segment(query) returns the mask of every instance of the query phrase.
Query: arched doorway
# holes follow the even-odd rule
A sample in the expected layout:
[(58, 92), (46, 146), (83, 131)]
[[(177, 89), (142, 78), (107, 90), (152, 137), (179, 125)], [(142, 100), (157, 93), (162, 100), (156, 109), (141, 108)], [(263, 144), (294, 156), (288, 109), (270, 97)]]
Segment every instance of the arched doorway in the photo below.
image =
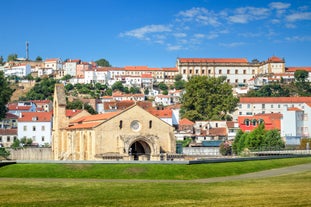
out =
[(133, 142), (130, 146), (128, 151), (130, 156), (133, 156), (134, 160), (150, 160), (151, 151), (150, 146), (146, 142), (142, 140), (138, 140), (138, 141)]

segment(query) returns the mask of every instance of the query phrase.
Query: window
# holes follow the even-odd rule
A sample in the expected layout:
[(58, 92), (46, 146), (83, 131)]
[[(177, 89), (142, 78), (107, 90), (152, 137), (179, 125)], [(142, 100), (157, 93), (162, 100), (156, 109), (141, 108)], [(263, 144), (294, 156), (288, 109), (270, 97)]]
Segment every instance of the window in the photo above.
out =
[(198, 72), (200, 71), (196, 70), (196, 74), (200, 73)]
[(250, 108), (250, 104), (247, 104), (247, 108), (249, 109)]
[(44, 140), (45, 142), (45, 137), (43, 135), (41, 138), (42, 143)]
[(41, 131), (45, 131), (45, 126), (41, 126)]
[(228, 74), (230, 74), (230, 70), (228, 68), (227, 73)]
[(246, 70), (243, 70), (243, 74), (246, 74)]
[(219, 74), (222, 74), (222, 70), (219, 70)]
[(186, 70), (183, 70), (183, 74), (186, 74)]
[(271, 108), (273, 108), (273, 104), (271, 104)]
[(16, 141), (17, 139), (16, 135), (15, 137), (14, 135), (13, 140)]
[(202, 70), (202, 74), (206, 73), (205, 72), (205, 70)]
[(238, 70), (235, 70), (235, 74), (238, 74)]
[(23, 131), (27, 131), (27, 126), (23, 126)]
[(2, 136), (0, 136), (0, 142), (2, 142)]
[(265, 109), (265, 104), (262, 104), (262, 109)]
[(36, 131), (36, 126), (33, 126), (33, 131)]
[(151, 130), (152, 126), (152, 120), (150, 120), (149, 123), (149, 127)]
[(121, 125), (123, 125), (123, 121), (121, 119), (119, 123), (119, 127), (121, 130), (123, 126)]
[(10, 142), (10, 136), (7, 136), (7, 142)]
[(208, 70), (208, 74), (211, 74), (211, 70)]

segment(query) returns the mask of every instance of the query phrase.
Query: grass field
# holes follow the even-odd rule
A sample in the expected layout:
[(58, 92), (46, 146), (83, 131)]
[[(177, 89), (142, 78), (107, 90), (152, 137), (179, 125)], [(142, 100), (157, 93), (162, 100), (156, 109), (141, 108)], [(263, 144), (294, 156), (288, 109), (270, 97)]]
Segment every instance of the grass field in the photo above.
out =
[[(0, 206), (146, 206), (150, 207), (167, 206), (254, 206), (311, 206), (311, 171), (307, 172), (262, 179), (250, 179), (239, 181), (232, 181), (213, 183), (198, 183), (191, 179), (212, 177), (216, 172), (225, 175), (231, 175), (262, 170), (311, 162), (311, 158), (296, 158), (294, 159), (286, 159), (266, 161), (260, 161), (237, 163), (227, 163), (196, 165), (106, 165), (76, 165), (54, 165), (38, 164), (32, 165), (28, 164), (12, 165), (0, 168), (0, 177), (12, 177), (0, 179)], [(114, 180), (96, 179), (99, 178), (124, 178), (125, 180)], [(137, 179), (152, 179), (150, 180), (126, 180), (133, 175)], [(160, 182), (156, 179), (179, 179), (179, 181), (169, 180)], [(62, 179), (68, 177), (72, 179)]]

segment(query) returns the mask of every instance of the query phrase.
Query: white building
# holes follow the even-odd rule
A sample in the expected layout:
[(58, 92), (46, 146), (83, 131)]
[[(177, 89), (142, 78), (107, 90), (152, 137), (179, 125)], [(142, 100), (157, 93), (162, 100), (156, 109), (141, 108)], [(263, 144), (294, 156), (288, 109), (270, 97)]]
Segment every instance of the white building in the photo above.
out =
[(309, 138), (311, 134), (311, 104), (309, 103), (304, 103), (306, 104), (302, 104), (300, 108), (296, 107), (287, 108), (282, 112), (283, 116), (281, 120), (281, 136), (285, 138), (287, 146), (288, 145), (299, 145), (300, 143), (300, 139), (303, 138)]
[(79, 59), (73, 59), (75, 60), (70, 59), (63, 63), (64, 76), (65, 75), (69, 75), (73, 77), (77, 76), (76, 75), (77, 68), (77, 64), (80, 64), (81, 62), (81, 60)]
[(108, 71), (106, 67), (104, 68), (98, 68), (89, 70), (85, 70), (84, 73), (84, 83), (99, 83), (106, 84), (109, 78)]
[(52, 127), (53, 118), (52, 120), (52, 113), (50, 112), (23, 112), (18, 120), (18, 137), (19, 139), (26, 138), (31, 138), (33, 142), (33, 144), (37, 144), (40, 146), (42, 146), (46, 144), (50, 145), (51, 143)]
[(16, 66), (10, 67), (12, 68), (6, 68), (4, 71), (6, 77), (11, 76), (24, 77), (31, 73), (31, 68), (30, 64), (21, 64), (23, 65)]
[(164, 95), (160, 94), (156, 96), (155, 95), (155, 99), (154, 101), (156, 105), (161, 105), (166, 106), (171, 105), (171, 97), (168, 95)]
[(303, 109), (302, 107), (304, 107), (306, 103), (311, 103), (311, 97), (240, 97), (240, 101), (238, 105), (237, 115), (253, 115), (257, 114), (274, 113), (281, 113), (286, 109), (291, 107), (295, 107)]

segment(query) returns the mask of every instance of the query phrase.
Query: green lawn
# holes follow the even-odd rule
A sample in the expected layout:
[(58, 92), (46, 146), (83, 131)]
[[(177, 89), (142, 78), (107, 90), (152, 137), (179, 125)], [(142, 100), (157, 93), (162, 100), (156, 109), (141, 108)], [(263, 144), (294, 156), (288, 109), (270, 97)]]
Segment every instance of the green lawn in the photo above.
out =
[(221, 163), (187, 165), (178, 164), (174, 165), (169, 164), (17, 164), (5, 166), (0, 168), (0, 177), (29, 178), (89, 178), (112, 179), (172, 179), (185, 180), (235, 175), (282, 167), (311, 162), (311, 157), (306, 157), (304, 158), (276, 159), (272, 160), (250, 161), (241, 162)]
[[(271, 206), (276, 207), (299, 206), (303, 207), (311, 205), (311, 171), (262, 179), (249, 179), (237, 181), (231, 181), (212, 183), (202, 183), (191, 179), (238, 174), (311, 162), (311, 158), (294, 158), (287, 159), (233, 163), (225, 163), (193, 165), (127, 164), (88, 164), (84, 165), (62, 164), (23, 164), (11, 165), (0, 168), (0, 202), (0, 206), (58, 206), (114, 206), (118, 207), (122, 206), (171, 207), (176, 206), (180, 207), (191, 206), (200, 207), (213, 206), (218, 207), (231, 206)], [(144, 179), (151, 180), (124, 180), (129, 178)], [(122, 180), (107, 180), (98, 178), (120, 179)], [(168, 181), (157, 181), (163, 179)]]
[(210, 206), (266, 206), (278, 207), (295, 206), (310, 206), (311, 200), (311, 172), (277, 177), (266, 179), (251, 180), (202, 184), (204, 183), (177, 183), (169, 181), (165, 182), (129, 182), (125, 180), (117, 182), (107, 182), (84, 179), (77, 180), (67, 179), (62, 180), (56, 179), (30, 179), (0, 180), (0, 206), (61, 206), (134, 206), (158, 207), (161, 206), (169, 207), (176, 206), (180, 207), (189, 206), (203, 207)]

